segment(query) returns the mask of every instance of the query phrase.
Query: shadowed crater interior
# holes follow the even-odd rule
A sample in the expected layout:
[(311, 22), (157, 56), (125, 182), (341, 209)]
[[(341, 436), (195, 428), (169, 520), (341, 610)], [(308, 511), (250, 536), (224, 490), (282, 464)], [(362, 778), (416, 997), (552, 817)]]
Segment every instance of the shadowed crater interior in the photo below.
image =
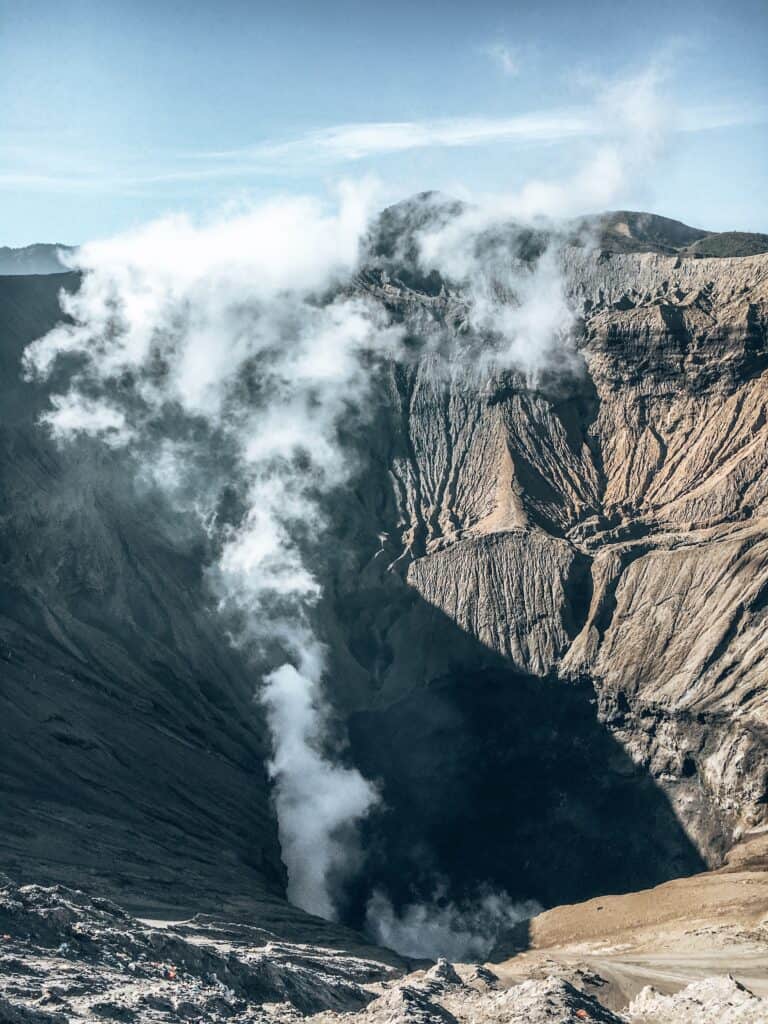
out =
[[(367, 896), (377, 886), (388, 892), (396, 906), (430, 899), (440, 881), (453, 899), (471, 898), (484, 885), (520, 900), (534, 899), (546, 906), (579, 901), (603, 892), (629, 892), (704, 869), (703, 862), (675, 817), (666, 797), (642, 768), (637, 767), (597, 718), (593, 690), (588, 680), (570, 686), (558, 680), (520, 675), (501, 665), (481, 671), (459, 671), (418, 688), (386, 708), (356, 713), (349, 721), (353, 760), (367, 776), (380, 781), (384, 806), (365, 825), (366, 870), (348, 894), (348, 921), (360, 925)], [(457, 627), (445, 620), (445, 631)]]

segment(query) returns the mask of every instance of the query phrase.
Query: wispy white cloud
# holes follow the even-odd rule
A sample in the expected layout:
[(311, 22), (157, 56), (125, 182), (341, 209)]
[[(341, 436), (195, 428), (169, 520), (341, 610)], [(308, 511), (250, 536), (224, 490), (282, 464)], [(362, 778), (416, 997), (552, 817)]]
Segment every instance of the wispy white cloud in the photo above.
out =
[(313, 158), (322, 157), (343, 161), (353, 161), (372, 156), (423, 148), (444, 147), (461, 147), (517, 140), (527, 142), (559, 142), (569, 138), (589, 136), (598, 131), (598, 125), (589, 107), (545, 112), (536, 112), (508, 118), (450, 118), (427, 121), (372, 122), (343, 124), (311, 132), (283, 142), (259, 144), (243, 149), (201, 154), (208, 159), (225, 159), (249, 157), (255, 161), (271, 161), (289, 158)]
[[(635, 93), (624, 83), (605, 88), (590, 104), (523, 113), (508, 117), (461, 117), (424, 120), (345, 123), (313, 130), (291, 138), (264, 141), (227, 150), (175, 154), (154, 165), (138, 166), (136, 161), (109, 168), (84, 162), (80, 172), (70, 164), (63, 173), (35, 173), (28, 159), (0, 173), (0, 189), (29, 189), (37, 191), (71, 192), (87, 190), (110, 193), (148, 191), (172, 184), (241, 179), (257, 176), (300, 176), (333, 167), (420, 150), (454, 149), (499, 145), (561, 145), (581, 140), (600, 140), (614, 137), (625, 116), (632, 120), (645, 102), (646, 84)], [(689, 107), (664, 106), (664, 130), (666, 134), (699, 132), (768, 122), (768, 107), (725, 103)]]
[(484, 54), (494, 62), (504, 75), (514, 77), (520, 74), (522, 67), (521, 57), (518, 50), (503, 42), (497, 42), (484, 48)]
[[(622, 113), (616, 108), (623, 103), (631, 113), (646, 96), (635, 97), (623, 86), (606, 91), (593, 105), (527, 113), (507, 118), (451, 118), (417, 121), (349, 123), (314, 131), (280, 142), (267, 142), (230, 150), (195, 154), (196, 159), (210, 164), (205, 168), (187, 170), (184, 174), (226, 174), (228, 165), (270, 168), (303, 163), (343, 163), (420, 149), (437, 148), (462, 148), (503, 143), (538, 144), (566, 143), (573, 140), (613, 136), (617, 130), (616, 117)], [(693, 132), (763, 122), (768, 119), (768, 106), (748, 109), (741, 105), (721, 105), (670, 109), (666, 117), (667, 128), (672, 132)]]

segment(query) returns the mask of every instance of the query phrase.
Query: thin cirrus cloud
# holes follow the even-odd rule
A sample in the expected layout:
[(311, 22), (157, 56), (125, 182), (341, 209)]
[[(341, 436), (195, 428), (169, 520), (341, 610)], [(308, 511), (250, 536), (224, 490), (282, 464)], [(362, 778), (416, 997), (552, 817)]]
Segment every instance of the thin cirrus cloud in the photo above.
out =
[(505, 76), (512, 77), (519, 75), (522, 69), (522, 63), (519, 54), (515, 49), (504, 43), (499, 42), (488, 46), (484, 49), (485, 55), (492, 61)]
[[(607, 136), (614, 130), (598, 113), (587, 108), (574, 108), (548, 113), (537, 113), (508, 118), (452, 118), (429, 121), (374, 122), (345, 124), (310, 132), (283, 142), (258, 144), (236, 149), (194, 154), (195, 159), (219, 165), (196, 171), (192, 168), (188, 174), (226, 174), (228, 162), (246, 164), (255, 169), (260, 165), (269, 170), (280, 164), (324, 159), (330, 162), (350, 162), (373, 157), (419, 149), (468, 147), (508, 142), (553, 144), (583, 138)], [(672, 127), (681, 132), (701, 131), (765, 121), (768, 108), (750, 111), (740, 106), (714, 107), (693, 107), (679, 112)]]
[[(346, 123), (312, 131), (281, 141), (267, 141), (229, 150), (178, 154), (174, 162), (158, 167), (132, 168), (128, 172), (116, 166), (111, 173), (87, 171), (56, 176), (31, 173), (29, 166), (0, 173), (0, 187), (29, 187), (45, 191), (69, 191), (96, 187), (108, 191), (143, 189), (165, 184), (236, 178), (251, 175), (315, 171), (319, 165), (334, 166), (418, 150), (477, 147), (500, 144), (541, 145), (566, 144), (571, 141), (609, 137), (615, 133), (615, 125), (598, 106), (586, 106), (523, 114), (505, 118), (469, 117), (429, 120)], [(768, 118), (768, 106), (750, 109), (740, 104), (679, 108), (667, 128), (677, 132), (690, 133), (765, 122)]]
[(96, 187), (107, 191), (147, 189), (153, 186), (243, 178), (252, 175), (298, 175), (324, 168), (421, 149), (464, 148), (508, 142), (551, 144), (600, 134), (599, 126), (587, 112), (574, 111), (562, 115), (534, 114), (505, 119), (483, 118), (460, 118), (431, 121), (367, 122), (344, 124), (313, 131), (282, 141), (267, 141), (229, 150), (177, 154), (176, 165), (152, 169), (140, 174), (93, 175), (89, 173), (52, 178), (20, 172), (0, 173), (0, 187), (35, 185), (46, 191), (47, 183), (56, 191), (74, 191)]
[(246, 148), (203, 154), (204, 158), (221, 160), (249, 158), (255, 161), (270, 162), (287, 158), (312, 159), (323, 156), (334, 161), (352, 161), (374, 156), (425, 148), (462, 147), (509, 141), (552, 143), (599, 133), (599, 122), (587, 108), (564, 111), (526, 114), (510, 118), (448, 118), (429, 121), (368, 122), (344, 124), (310, 132), (285, 142), (259, 144)]
[(21, 171), (0, 173), (0, 185), (20, 187), (25, 183), (43, 189), (53, 188), (64, 191), (101, 186), (107, 189), (146, 187), (156, 185), (243, 177), (247, 175), (299, 172), (322, 165), (337, 165), (421, 149), (470, 147), (508, 142), (549, 144), (601, 134), (599, 121), (588, 108), (563, 111), (526, 114), (510, 118), (449, 118), (427, 121), (366, 122), (343, 124), (308, 132), (290, 139), (264, 142), (229, 150), (180, 154), (173, 166), (149, 168), (144, 173), (72, 174), (52, 177)]

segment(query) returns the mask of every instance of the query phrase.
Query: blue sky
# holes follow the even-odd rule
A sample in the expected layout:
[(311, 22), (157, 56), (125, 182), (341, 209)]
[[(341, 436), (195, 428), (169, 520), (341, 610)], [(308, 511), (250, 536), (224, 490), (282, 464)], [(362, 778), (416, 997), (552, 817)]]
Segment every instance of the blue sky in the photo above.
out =
[[(76, 243), (130, 227), (167, 212), (185, 210), (201, 216), (224, 205), (283, 192), (320, 192), (342, 179), (375, 175), (387, 200), (432, 187), (449, 192), (516, 192), (531, 180), (567, 182), (613, 132), (633, 166), (611, 195), (611, 206), (649, 209), (706, 227), (767, 230), (768, 6), (764, 2), (698, 3), (503, 3), (490, 0), (369, 4), (339, 0), (304, 2), (132, 0), (0, 0), (0, 245), (46, 240)], [(625, 130), (624, 103), (633, 107), (636, 124)], [(635, 98), (651, 73), (652, 95)]]

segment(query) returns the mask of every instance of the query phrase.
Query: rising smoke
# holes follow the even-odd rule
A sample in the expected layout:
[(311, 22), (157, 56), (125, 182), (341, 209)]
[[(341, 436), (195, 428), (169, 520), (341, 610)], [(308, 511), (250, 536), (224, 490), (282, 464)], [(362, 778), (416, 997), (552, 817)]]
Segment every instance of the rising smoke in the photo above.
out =
[(377, 800), (376, 789), (356, 770), (333, 763), (321, 753), (326, 727), (327, 708), (322, 698), (321, 683), (324, 666), (324, 652), (311, 635), (301, 638), (297, 650), (298, 668), (286, 663), (267, 675), (262, 696), (274, 745), (274, 755), (269, 767), (271, 775), (276, 779), (276, 805), (282, 851), (289, 875), (288, 898), (296, 905), (325, 919), (335, 919), (336, 909), (333, 900), (334, 884), (356, 867), (359, 860), (355, 824), (368, 813)]
[[(74, 359), (68, 390), (54, 395), (43, 422), (59, 441), (85, 434), (134, 453), (140, 471), (201, 522), (217, 555), (209, 569), (210, 584), (232, 640), (250, 650), (263, 676), (256, 686), (273, 739), (270, 767), (290, 900), (311, 913), (334, 918), (337, 888), (361, 860), (356, 826), (377, 804), (376, 788), (333, 748), (326, 651), (312, 621), (323, 587), (312, 567), (324, 533), (323, 496), (345, 484), (354, 468), (338, 434), (342, 422), (363, 416), (373, 365), (399, 355), (407, 326), (394, 326), (381, 306), (346, 289), (358, 265), (374, 196), (371, 186), (343, 186), (333, 209), (314, 199), (280, 199), (196, 225), (184, 217), (167, 218), (120, 237), (82, 247), (75, 258), (84, 275), (78, 292), (61, 298), (69, 320), (26, 350), (26, 373), (46, 377), (63, 355)], [(463, 293), (474, 332), (489, 340), (480, 365), (489, 373), (515, 368), (533, 380), (545, 367), (572, 360), (573, 312), (566, 297), (556, 243), (548, 242), (532, 261), (488, 240), (501, 225), (508, 239), (510, 219), (533, 221), (612, 201), (635, 160), (626, 123), (614, 145), (606, 144), (570, 182), (530, 185), (515, 196), (484, 198), (438, 224), (419, 223), (415, 241), (423, 271), (436, 270)], [(375, 892), (368, 903), (368, 928), (376, 939), (412, 955), (485, 956), (490, 936), (536, 909), (512, 905), (503, 894), (480, 893), (472, 905), (457, 906), (439, 898), (395, 912), (385, 893)], [(651, 138), (657, 130), (648, 81), (639, 97), (627, 86), (640, 131)], [(223, 487), (236, 487), (240, 511), (234, 519), (219, 512)], [(205, 451), (214, 444), (227, 452), (226, 472), (212, 469)], [(559, 241), (550, 220), (547, 237)], [(622, 102), (615, 90), (605, 103)]]
[(520, 922), (528, 919), (541, 911), (540, 905), (533, 901), (513, 902), (506, 893), (483, 888), (458, 904), (448, 900), (444, 886), (438, 886), (429, 902), (407, 904), (397, 913), (385, 894), (379, 890), (374, 891), (367, 905), (367, 927), (376, 941), (405, 955), (420, 958), (433, 958), (441, 956), (453, 961), (486, 960), (498, 939)]
[(377, 801), (373, 785), (323, 752), (330, 712), (321, 687), (326, 654), (311, 625), (311, 610), (322, 592), (306, 557), (324, 529), (318, 496), (344, 483), (351, 466), (337, 439), (339, 422), (360, 410), (370, 380), (361, 358), (394, 353), (399, 337), (381, 310), (359, 298), (319, 299), (348, 277), (356, 262), (359, 239), (367, 222), (367, 190), (345, 188), (333, 214), (311, 200), (279, 201), (199, 228), (182, 218), (151, 224), (140, 232), (80, 249), (77, 265), (86, 272), (79, 292), (62, 300), (71, 321), (29, 347), (24, 360), (28, 374), (46, 375), (60, 354), (76, 354), (81, 361), (67, 393), (55, 396), (44, 421), (58, 439), (86, 433), (114, 446), (132, 446), (144, 473), (180, 495), (185, 477), (197, 478), (200, 449), (215, 438), (228, 441), (243, 507), (239, 522), (217, 521), (215, 488), (206, 479), (194, 507), (219, 553), (209, 577), (235, 641), (248, 647), (262, 664), (267, 650), (273, 666), (258, 689), (273, 737), (272, 773), (283, 854), (289, 874), (291, 899), (302, 908), (328, 918), (334, 917), (333, 881), (357, 860), (354, 825)]

